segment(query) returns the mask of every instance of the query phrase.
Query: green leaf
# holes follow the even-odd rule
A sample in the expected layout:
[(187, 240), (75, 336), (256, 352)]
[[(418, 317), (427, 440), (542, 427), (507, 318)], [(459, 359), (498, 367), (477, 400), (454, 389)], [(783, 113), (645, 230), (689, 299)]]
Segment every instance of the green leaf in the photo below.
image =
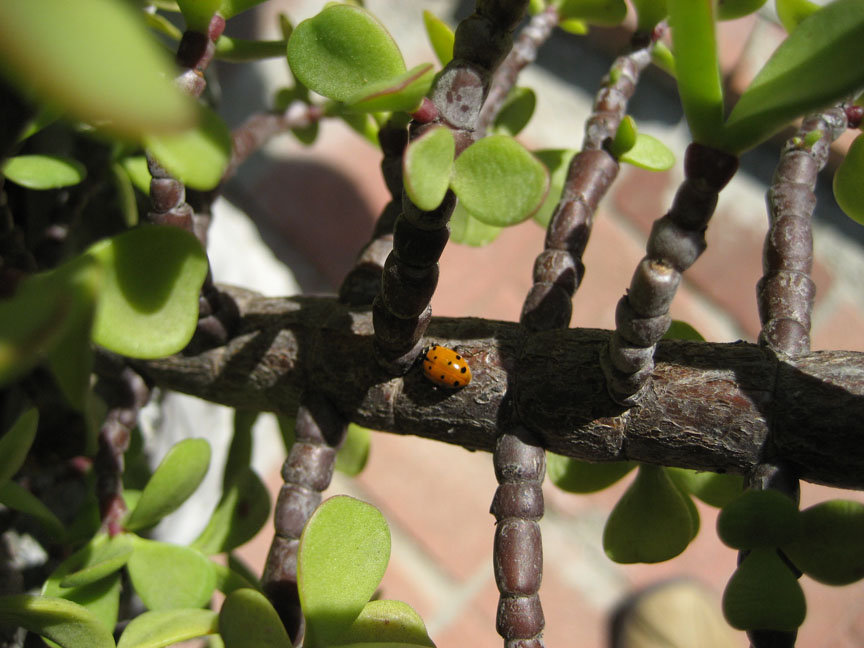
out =
[(219, 12), (226, 20), (238, 14), (254, 7), (266, 1), (264, 0), (222, 0), (221, 7)]
[(211, 566), (215, 575), (215, 589), (227, 595), (231, 594), (235, 590), (247, 588), (260, 590), (260, 585), (254, 575), (246, 573), (239, 573), (236, 569), (211, 561)]
[(583, 35), (587, 34), (589, 30), (588, 26), (584, 21), (576, 19), (566, 19), (559, 22), (559, 26), (563, 31), (577, 35)]
[(501, 232), (503, 228), (485, 224), (473, 217), (464, 207), (461, 203), (457, 203), (450, 220), (450, 242), (477, 247), (485, 246), (495, 240)]
[(292, 644), (278, 614), (264, 594), (251, 589), (241, 589), (233, 592), (225, 599), (219, 614), (219, 629), (226, 648), (291, 648)]
[(346, 124), (370, 143), (374, 146), (378, 146), (378, 135), (379, 127), (371, 115), (366, 113), (361, 113), (351, 112), (346, 109), (336, 113)]
[(106, 629), (100, 620), (85, 608), (78, 604), (61, 598), (25, 595), (0, 597), (0, 626), (12, 629), (22, 627), (58, 644), (64, 648), (114, 648), (115, 644), (110, 630)]
[(408, 71), (389, 79), (372, 82), (360, 88), (350, 97), (345, 100), (351, 110), (359, 112), (413, 112), (419, 108), (424, 97), (430, 89), (434, 76), (434, 69), (431, 63), (425, 63), (417, 66)]
[(131, 620), (118, 641), (117, 648), (161, 648), (194, 638), (218, 632), (218, 614), (211, 610), (191, 609), (147, 611)]
[(402, 56), (395, 42), (380, 22), (368, 12), (358, 7), (345, 4), (331, 4), (315, 16), (300, 23), (293, 32), (287, 47), (288, 62), (295, 77), (308, 88), (326, 97), (339, 101), (347, 101), (361, 88), (370, 83), (395, 77), (407, 71)]
[(435, 648), (435, 645), (429, 637), (424, 622), (414, 609), (402, 601), (384, 600), (377, 600), (367, 603), (357, 618), (344, 634), (339, 636), (333, 646), (341, 648), (409, 648), (418, 647)]
[(336, 496), (322, 503), (308, 521), (301, 536), (298, 554), (298, 586), (301, 604), (307, 624), (306, 647), (313, 648), (329, 645), (353, 623), (377, 588), (386, 568), (390, 553), (390, 533), (383, 516), (374, 506), (347, 496)]
[(672, 29), (673, 47), (679, 93), (686, 118), (694, 141), (709, 146), (715, 145), (722, 132), (724, 110), (722, 82), (718, 60), (713, 1), (667, 0), (669, 12), (669, 22)]
[(864, 224), (864, 135), (859, 134), (850, 145), (846, 155), (835, 172), (833, 180), (833, 190), (835, 199), (843, 211), (852, 219), (860, 224)]
[(30, 408), (20, 415), (0, 439), (0, 484), (5, 483), (15, 475), (23, 464), (34, 440), (38, 426), (39, 414), (37, 408)]
[(146, 156), (142, 155), (132, 156), (123, 158), (120, 163), (128, 175), (134, 186), (146, 196), (149, 196), (151, 176), (148, 167)]
[(550, 177), (550, 187), (543, 204), (533, 216), (534, 220), (544, 227), (548, 226), (555, 209), (561, 197), (566, 180), (570, 164), (577, 151), (569, 149), (546, 149), (533, 152), (535, 156), (546, 166)]
[(551, 482), (564, 491), (583, 494), (596, 492), (605, 489), (621, 479), (639, 464), (634, 462), (590, 463), (547, 452), (547, 474)]
[(738, 549), (747, 549), (761, 547), (776, 547), (795, 539), (799, 531), (799, 514), (795, 503), (779, 491), (769, 490), (748, 490), (723, 508), (717, 518), (717, 528), (718, 536), (726, 545)]
[(27, 277), (21, 281), (11, 299), (0, 300), (0, 384), (10, 382), (33, 367), (39, 360), (47, 356), (60, 344), (75, 343), (77, 348), (57, 352), (61, 355), (67, 351), (82, 364), (62, 367), (60, 379), (60, 386), (73, 398), (75, 389), (74, 380), (89, 371), (89, 355), (84, 342), (79, 337), (87, 327), (94, 307), (95, 295), (102, 278), (99, 269), (93, 261), (85, 257), (77, 257), (55, 269)]
[(704, 337), (693, 327), (689, 324), (683, 321), (677, 320), (672, 320), (670, 327), (664, 335), (663, 339), (671, 340), (675, 339), (693, 341), (705, 341)]
[(183, 439), (170, 448), (145, 487), (136, 505), (123, 525), (130, 530), (144, 529), (154, 525), (165, 516), (179, 508), (199, 486), (208, 471), (211, 454), (210, 446), (206, 439)]
[(864, 66), (852, 65), (848, 62), (864, 59), (864, 4), (858, 0), (836, 0), (802, 22), (775, 51), (742, 95), (729, 116), (722, 142), (726, 150), (743, 151), (754, 147), (797, 117), (835, 102), (864, 85)]
[(370, 450), (371, 440), (371, 431), (352, 422), (348, 427), (345, 440), (336, 457), (335, 469), (342, 473), (352, 477), (361, 473), (367, 462)]
[(669, 48), (661, 41), (657, 41), (651, 49), (651, 58), (653, 63), (672, 77), (676, 77), (676, 68), (674, 56)]
[(19, 185), (30, 189), (41, 190), (57, 189), (78, 184), (86, 177), (87, 173), (85, 166), (75, 159), (65, 157), (49, 155), (20, 155), (8, 159), (3, 165), (2, 171), (7, 179)]
[(250, 40), (231, 37), (223, 35), (217, 40), (215, 57), (219, 60), (231, 63), (240, 63), (253, 62), (265, 59), (284, 57), (287, 45), (287, 40)]
[(631, 0), (637, 15), (637, 31), (650, 32), (660, 22), (665, 19), (668, 13), (666, 4), (666, 0)]
[(741, 495), (744, 490), (744, 481), (742, 476), (730, 474), (719, 474), (711, 472), (701, 472), (680, 468), (667, 468), (667, 472), (677, 485), (687, 492), (697, 497), (705, 503), (718, 508), (722, 508)]
[(642, 463), (639, 468), (636, 478), (612, 510), (604, 528), (603, 547), (608, 557), (617, 563), (653, 563), (666, 561), (682, 553), (694, 536), (694, 522), (684, 497), (661, 467)]
[(65, 574), (59, 582), (59, 586), (63, 588), (76, 587), (89, 584), (120, 570), (128, 561), (133, 552), (133, 542), (128, 534), (121, 533), (111, 538), (104, 534), (98, 536), (83, 549), (73, 556), (77, 559), (67, 564), (75, 571)]
[(12, 481), (9, 481), (0, 485), (0, 502), (10, 508), (31, 516), (40, 522), (46, 530), (54, 536), (54, 540), (61, 541), (65, 535), (65, 529), (60, 521), (52, 511), (27, 489)]
[(619, 159), (634, 147), (637, 141), (638, 131), (635, 121), (631, 116), (625, 115), (621, 121), (615, 135), (610, 148), (610, 153), (617, 159)]
[(806, 615), (806, 603), (802, 589), (795, 576), (773, 548), (757, 548), (748, 553), (732, 576), (723, 594), (722, 605), (724, 615), (731, 626), (740, 630), (764, 630), (793, 631), (801, 625)]
[(403, 156), (403, 183), (406, 191), (412, 202), (422, 210), (429, 211), (440, 205), (448, 189), (454, 164), (455, 142), (451, 130), (444, 125), (429, 130), (410, 142)]
[(116, 203), (123, 216), (123, 220), (127, 227), (133, 227), (138, 224), (139, 218), (137, 201), (134, 186), (126, 170), (118, 162), (112, 162), (110, 166), (110, 176), (116, 195)]
[(504, 135), (514, 136), (521, 132), (530, 120), (536, 107), (536, 95), (532, 89), (521, 87), (514, 87), (511, 91), (494, 122), (494, 128), (496, 133)]
[(583, 20), (588, 23), (603, 26), (615, 26), (621, 23), (626, 16), (627, 8), (625, 0), (559, 0), (559, 16), (562, 21), (574, 19)]
[(95, 244), (86, 252), (104, 267), (104, 287), (99, 299), (92, 339), (105, 348), (123, 355), (139, 358), (163, 357), (182, 350), (191, 338), (198, 323), (198, 296), (208, 269), (206, 256), (195, 236), (176, 227), (161, 226), (141, 226)]
[(219, 10), (222, 0), (177, 0), (177, 3), (182, 13), (188, 29), (207, 34), (210, 22), (215, 13)]
[(758, 11), (764, 5), (767, 0), (718, 0), (717, 14), (718, 20), (725, 21), (737, 19)]
[(136, 535), (134, 550), (126, 566), (132, 585), (146, 607), (151, 610), (165, 610), (181, 608), (201, 608), (209, 603), (215, 589), (216, 576), (211, 563), (204, 555), (192, 548), (139, 538)]
[(62, 116), (63, 112), (54, 107), (46, 106), (38, 107), (38, 113), (30, 120), (25, 128), (18, 137), (18, 141), (22, 142), (55, 122)]
[[(310, 102), (308, 89), (300, 84), (293, 87), (280, 89), (277, 93), (275, 99), (275, 109), (278, 111), (285, 111), (295, 101), (301, 101), (309, 105)], [(311, 145), (316, 140), (319, 130), (319, 121), (316, 120), (304, 127), (290, 130), (300, 142), (305, 145)], [(364, 119), (368, 119), (368, 115), (354, 115)]]
[(645, 133), (638, 133), (634, 146), (620, 156), (619, 160), (650, 171), (665, 171), (671, 169), (675, 164), (676, 160), (673, 152), (658, 139)]
[(435, 54), (442, 66), (446, 66), (452, 60), (455, 35), (454, 31), (443, 21), (427, 10), (423, 10), (423, 16), (424, 24), (428, 38)]
[(256, 411), (235, 409), (234, 414), (232, 439), (225, 465), (222, 484), (223, 492), (228, 490), (232, 483), (251, 465), (253, 445), (253, 429), (260, 413)]
[(864, 578), (864, 511), (864, 503), (848, 500), (830, 500), (810, 507), (800, 512), (800, 532), (798, 538), (791, 543), (783, 545), (783, 550), (796, 566), (811, 578), (823, 583), (836, 586), (851, 584)]
[(215, 112), (204, 106), (199, 107), (200, 118), (196, 127), (179, 133), (147, 134), (143, 140), (145, 146), (170, 173), (192, 188), (204, 191), (215, 188), (221, 180), (230, 159), (232, 146), (231, 133), (224, 121)]
[(779, 20), (788, 33), (792, 33), (802, 21), (812, 14), (821, 9), (821, 5), (815, 3), (808, 0), (776, 0), (775, 6)]
[(186, 128), (195, 122), (194, 102), (173, 84), (175, 69), (166, 53), (148, 33), (141, 19), (128, 4), (109, 0), (89, 0), (71, 3), (66, 0), (40, 0), (40, 2), (0, 2), (0, 55), (4, 70), (21, 89), (32, 92), (43, 101), (69, 111), (72, 116), (115, 133), (135, 138), (146, 132), (161, 132)]
[(223, 495), (206, 527), (191, 546), (204, 554), (209, 555), (226, 552), (244, 544), (256, 535), (266, 522), (270, 511), (270, 501), (269, 492), (253, 468), (246, 466), (238, 475), (231, 485)]
[(525, 220), (538, 210), (546, 196), (548, 188), (548, 175), (543, 164), (513, 139), (500, 135), (492, 135), (476, 142), (467, 148), (455, 161), (451, 187), (467, 211), (481, 222), (498, 227), (504, 227), (514, 225)]

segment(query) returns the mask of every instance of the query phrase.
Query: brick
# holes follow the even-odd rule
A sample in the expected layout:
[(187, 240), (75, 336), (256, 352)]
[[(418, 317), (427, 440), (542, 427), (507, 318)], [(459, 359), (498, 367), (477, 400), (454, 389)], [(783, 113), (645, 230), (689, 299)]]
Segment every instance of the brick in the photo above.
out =
[(851, 350), (864, 351), (864, 314), (858, 306), (844, 299), (827, 314), (821, 313), (814, 323), (811, 338), (811, 347), (815, 350)]

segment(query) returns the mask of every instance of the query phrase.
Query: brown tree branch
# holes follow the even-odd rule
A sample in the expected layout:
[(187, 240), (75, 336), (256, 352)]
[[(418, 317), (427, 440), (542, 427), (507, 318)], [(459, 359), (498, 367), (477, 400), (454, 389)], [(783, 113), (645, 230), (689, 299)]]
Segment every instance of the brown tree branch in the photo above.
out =
[(371, 312), (349, 308), (328, 297), (264, 298), (241, 289), (227, 289), (241, 311), (237, 335), (227, 344), (194, 356), (178, 356), (152, 361), (131, 361), (135, 369), (159, 385), (233, 407), (295, 415), (302, 391), (309, 389), (323, 395), (346, 420), (380, 431), (420, 436), (492, 453), (502, 421), (507, 400), (521, 422), (543, 447), (563, 455), (598, 462), (627, 459), (720, 472), (746, 473), (763, 462), (769, 439), (773, 442), (773, 458), (787, 462), (802, 480), (842, 487), (864, 489), (864, 435), (860, 422), (864, 417), (864, 353), (831, 351), (807, 353), (793, 359), (780, 359), (768, 350), (743, 342), (729, 344), (664, 341), (658, 344), (652, 381), (639, 405), (628, 410), (611, 401), (599, 361), (612, 332), (592, 329), (568, 329), (529, 334), (516, 323), (473, 319), (433, 318), (428, 331), (431, 340), (459, 348), (475, 375), (470, 385), (455, 393), (432, 386), (415, 367), (403, 377), (392, 378), (375, 361)]

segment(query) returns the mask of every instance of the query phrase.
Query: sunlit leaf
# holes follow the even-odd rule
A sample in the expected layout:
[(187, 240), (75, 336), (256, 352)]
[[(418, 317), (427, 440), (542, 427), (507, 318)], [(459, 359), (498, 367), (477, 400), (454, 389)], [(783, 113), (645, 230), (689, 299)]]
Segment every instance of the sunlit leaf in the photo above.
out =
[(39, 414), (38, 409), (30, 408), (20, 415), (0, 439), (0, 484), (4, 483), (17, 473), (24, 461), (34, 440), (38, 426)]
[(278, 614), (264, 594), (251, 589), (240, 589), (232, 593), (225, 599), (219, 614), (220, 633), (225, 643), (225, 648), (291, 648), (292, 644)]
[(423, 10), (423, 18), (426, 32), (435, 54), (442, 66), (446, 66), (452, 58), (455, 35), (453, 30), (443, 21), (427, 10)]
[(97, 617), (79, 604), (59, 598), (25, 595), (0, 597), (0, 626), (11, 629), (22, 627), (56, 643), (65, 648), (114, 648), (115, 645), (111, 631), (105, 627)]
[(177, 3), (182, 13), (188, 29), (206, 34), (212, 17), (220, 7), (222, 0), (177, 0)]
[(368, 603), (345, 633), (338, 637), (333, 646), (341, 648), (359, 648), (363, 647), (388, 648), (412, 648), (416, 647), (435, 648), (435, 645), (429, 637), (424, 622), (415, 610), (405, 603), (391, 600), (376, 600)]
[(835, 0), (803, 21), (775, 51), (742, 95), (729, 116), (722, 142), (726, 150), (743, 151), (751, 148), (796, 118), (841, 99), (864, 85), (864, 66), (850, 65), (850, 61), (864, 60), (864, 4), (859, 0)]
[(236, 561), (231, 566), (227, 566), (211, 561), (211, 567), (215, 576), (215, 589), (227, 595), (238, 589), (255, 589), (260, 591), (260, 585), (254, 575), (244, 570), (244, 573), (239, 573), (236, 568)]
[(130, 530), (147, 528), (155, 524), (163, 517), (179, 508), (198, 487), (206, 475), (209, 465), (211, 452), (209, 443), (203, 439), (184, 439), (175, 444), (166, 454), (148, 482), (134, 508), (125, 522), (125, 527)]
[(351, 110), (361, 112), (412, 112), (418, 109), (423, 99), (431, 86), (434, 76), (434, 69), (432, 64), (426, 63), (417, 66), (395, 77), (370, 83), (362, 87), (350, 97), (344, 100)]
[(633, 147), (625, 153), (620, 156), (619, 160), (650, 171), (665, 171), (671, 169), (675, 164), (676, 160), (674, 154), (662, 141), (650, 135), (639, 132)]
[(227, 19), (256, 6), (264, 2), (266, 0), (222, 0), (219, 13)]
[(821, 5), (815, 3), (808, 0), (776, 0), (775, 6), (779, 20), (788, 33), (792, 33), (803, 20), (813, 13), (821, 9)]
[(545, 166), (513, 139), (502, 135), (493, 135), (480, 140), (468, 147), (455, 161), (451, 187), (468, 212), (483, 223), (500, 227), (514, 225), (530, 217), (541, 205), (548, 190), (548, 176)]
[(835, 172), (833, 180), (833, 188), (834, 196), (838, 204), (847, 216), (860, 224), (864, 224), (864, 135), (858, 135), (850, 145), (846, 155)]
[(705, 503), (718, 508), (722, 508), (741, 495), (744, 489), (744, 481), (742, 475), (722, 474), (669, 467), (667, 472), (674, 482), (685, 491), (697, 497)]
[(499, 235), (503, 228), (485, 224), (473, 217), (464, 207), (458, 202), (450, 218), (450, 241), (457, 244), (468, 245), (474, 247), (482, 247), (494, 241)]
[(218, 632), (218, 614), (212, 610), (194, 609), (175, 609), (169, 610), (148, 611), (132, 619), (121, 635), (116, 648), (163, 648), (194, 638)]
[(78, 184), (86, 177), (86, 170), (83, 164), (74, 159), (59, 156), (47, 155), (20, 155), (7, 159), (2, 167), (2, 174), (9, 180), (19, 185), (30, 189), (43, 190), (55, 189)]
[(620, 24), (626, 16), (627, 8), (625, 0), (558, 0), (559, 15), (562, 20), (577, 19), (596, 25), (607, 26), (614, 26)]
[(353, 623), (377, 588), (386, 568), (390, 553), (390, 536), (388, 526), (381, 513), (374, 506), (346, 496), (336, 496), (324, 502), (309, 519), (301, 536), (298, 558), (298, 586), (301, 604), (307, 624), (306, 645), (312, 648), (329, 645)]
[(748, 15), (757, 11), (765, 4), (766, 0), (718, 0), (717, 18), (721, 21), (734, 20)]
[(371, 441), (371, 431), (352, 422), (348, 427), (344, 443), (337, 454), (334, 468), (345, 475), (355, 476), (361, 473), (365, 466), (369, 456)]
[(110, 539), (107, 535), (100, 535), (84, 549), (75, 554), (77, 561), (69, 564), (75, 571), (67, 572), (59, 582), (61, 588), (76, 587), (94, 582), (122, 568), (128, 561), (133, 551), (133, 542), (128, 534), (119, 534)]
[(93, 331), (93, 341), (121, 355), (140, 358), (162, 357), (180, 351), (192, 337), (198, 321), (198, 296), (208, 269), (206, 257), (198, 241), (193, 235), (178, 228), (165, 226), (142, 226), (97, 243), (88, 250), (87, 254), (98, 261), (104, 270), (103, 287), (99, 300)]
[(151, 176), (148, 167), (146, 156), (142, 155), (132, 156), (123, 158), (120, 163), (128, 175), (134, 186), (145, 195), (149, 195)]
[(610, 152), (614, 158), (619, 159), (635, 146), (638, 134), (638, 130), (634, 119), (630, 115), (625, 115), (621, 121), (611, 144)]
[(590, 493), (602, 490), (617, 482), (637, 466), (635, 462), (590, 463), (547, 452), (547, 474), (551, 482), (563, 490), (575, 493)]
[(375, 17), (361, 8), (345, 4), (331, 4), (315, 16), (298, 24), (288, 42), (287, 55), (292, 72), (299, 81), (312, 90), (324, 96), (339, 101), (347, 101), (361, 88), (370, 83), (396, 77), (407, 70), (397, 45), (390, 35)]
[(455, 142), (451, 130), (444, 125), (432, 129), (410, 142), (403, 156), (403, 183), (406, 191), (412, 202), (422, 210), (429, 211), (440, 205), (448, 189), (454, 162)]
[(150, 540), (135, 537), (134, 551), (128, 561), (126, 566), (132, 585), (146, 607), (151, 610), (167, 610), (179, 608), (201, 608), (209, 602), (215, 589), (216, 577), (210, 561), (201, 553), (188, 547)]
[(195, 118), (194, 103), (171, 82), (176, 71), (166, 53), (148, 33), (142, 21), (127, 3), (105, 0), (41, 0), (37, 2), (0, 2), (0, 57), (3, 69), (24, 91), (31, 91), (45, 102), (61, 107), (77, 118), (123, 135), (135, 137), (143, 133), (182, 129), (191, 125)]
[(631, 0), (637, 15), (637, 30), (644, 32), (650, 32), (658, 23), (666, 18), (667, 12), (666, 0)]
[(215, 56), (219, 60), (234, 63), (252, 62), (270, 58), (278, 58), (285, 55), (287, 40), (252, 40), (236, 38), (222, 35), (217, 42)]
[(536, 95), (531, 88), (514, 87), (495, 119), (494, 126), (496, 132), (504, 135), (515, 136), (527, 125), (533, 115), (536, 105)]

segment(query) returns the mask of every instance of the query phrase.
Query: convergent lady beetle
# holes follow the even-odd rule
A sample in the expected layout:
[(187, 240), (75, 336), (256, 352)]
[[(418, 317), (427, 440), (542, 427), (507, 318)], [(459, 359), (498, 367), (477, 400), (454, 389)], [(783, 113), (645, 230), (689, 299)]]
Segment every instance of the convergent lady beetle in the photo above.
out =
[(470, 383), (472, 376), (471, 371), (464, 359), (454, 350), (437, 345), (432, 345), (423, 351), (423, 368), (425, 376), (435, 384), (452, 389), (458, 389)]

